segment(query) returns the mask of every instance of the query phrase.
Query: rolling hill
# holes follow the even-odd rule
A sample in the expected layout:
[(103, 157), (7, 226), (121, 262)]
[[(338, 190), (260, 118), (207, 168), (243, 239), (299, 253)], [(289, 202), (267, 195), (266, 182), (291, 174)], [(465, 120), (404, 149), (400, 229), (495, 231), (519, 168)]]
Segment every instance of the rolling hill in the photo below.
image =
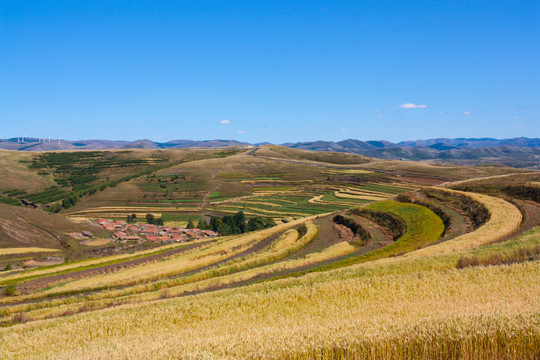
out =
[[(353, 153), (365, 156), (382, 159), (419, 161), (428, 160), (465, 165), (500, 164), (521, 168), (538, 168), (540, 161), (540, 139), (532, 139), (522, 137), (513, 139), (471, 138), (459, 138), (455, 139), (443, 138), (409, 141), (404, 141), (397, 143), (381, 140), (362, 141), (353, 139), (344, 140), (339, 142), (325, 141), (286, 143), (281, 145), (291, 148), (302, 150)], [(13, 138), (9, 139), (0, 139), (0, 149), (24, 151), (88, 150), (121, 149), (177, 149), (200, 148), (217, 148), (245, 146), (246, 148), (266, 145), (270, 143), (251, 144), (234, 140), (174, 140), (162, 143), (146, 139), (133, 141), (87, 140), (70, 141), (64, 140), (53, 140), (33, 138)]]

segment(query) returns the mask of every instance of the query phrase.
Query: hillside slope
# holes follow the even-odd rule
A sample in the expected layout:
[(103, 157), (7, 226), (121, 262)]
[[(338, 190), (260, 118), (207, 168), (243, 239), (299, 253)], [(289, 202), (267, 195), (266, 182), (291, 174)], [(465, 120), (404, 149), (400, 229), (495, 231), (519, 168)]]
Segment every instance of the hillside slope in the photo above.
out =
[(29, 247), (39, 247), (57, 249), (68, 252), (72, 251), (74, 246), (73, 239), (68, 233), (75, 232), (88, 231), (96, 235), (101, 233), (100, 229), (89, 224), (79, 224), (68, 220), (61, 215), (48, 213), (40, 210), (13, 206), (0, 203), (0, 248)]

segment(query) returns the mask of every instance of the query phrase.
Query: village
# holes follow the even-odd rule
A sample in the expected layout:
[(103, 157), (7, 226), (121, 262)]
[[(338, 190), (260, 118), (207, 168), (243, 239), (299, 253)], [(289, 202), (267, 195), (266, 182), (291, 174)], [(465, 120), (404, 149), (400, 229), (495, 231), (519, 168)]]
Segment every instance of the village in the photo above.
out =
[(187, 242), (202, 239), (215, 237), (219, 234), (210, 230), (203, 230), (196, 228), (187, 229), (177, 226), (166, 226), (143, 223), (135, 223), (131, 224), (124, 220), (98, 219), (96, 222), (106, 230), (112, 233), (113, 239), (118, 242), (132, 242), (130, 241), (142, 242), (145, 240), (161, 244), (167, 244), (181, 242)]

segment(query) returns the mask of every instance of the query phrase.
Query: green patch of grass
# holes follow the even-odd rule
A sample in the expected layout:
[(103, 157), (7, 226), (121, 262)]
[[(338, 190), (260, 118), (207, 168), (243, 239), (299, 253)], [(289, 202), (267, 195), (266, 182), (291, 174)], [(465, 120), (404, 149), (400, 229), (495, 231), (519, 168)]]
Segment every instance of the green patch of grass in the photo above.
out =
[(437, 215), (427, 208), (419, 205), (404, 203), (388, 200), (374, 203), (366, 207), (366, 209), (382, 212), (389, 212), (403, 219), (407, 227), (406, 233), (395, 242), (388, 246), (360, 256), (348, 258), (316, 269), (314, 271), (322, 271), (346, 266), (354, 264), (391, 256), (395, 256), (421, 248), (433, 243), (439, 239), (444, 231), (444, 225), (441, 219)]
[(200, 203), (204, 200), (202, 198), (198, 198), (196, 199), (174, 199), (156, 200), (154, 201), (148, 200), (148, 202), (159, 203), (168, 203), (172, 204), (179, 203)]
[(56, 201), (62, 199), (68, 195), (67, 191), (57, 188), (45, 191), (40, 193), (30, 194), (25, 198), (32, 202), (41, 204), (45, 204)]
[(398, 194), (406, 191), (410, 191), (414, 189), (407, 188), (393, 187), (384, 185), (374, 184), (367, 184), (365, 185), (360, 187), (360, 189), (368, 190), (373, 191), (391, 194)]
[(340, 198), (336, 197), (333, 193), (327, 193), (320, 199), (324, 201), (348, 203), (355, 204), (364, 204), (373, 202), (372, 200), (368, 200), (349, 198)]
[(15, 206), (21, 206), (21, 202), (19, 200), (11, 198), (4, 197), (0, 197), (0, 203), (2, 203)]
[(251, 190), (256, 191), (287, 191), (292, 190), (295, 188), (293, 187), (288, 187), (284, 186), (282, 187), (255, 187)]
[(213, 198), (212, 198), (210, 202), (218, 202), (226, 200), (234, 199), (243, 195), (234, 195), (232, 196), (224, 196)]
[(26, 193), (26, 191), (17, 189), (12, 189), (14, 190), (8, 190), (3, 192), (4, 195), (11, 196), (16, 196), (25, 195)]
[(228, 178), (234, 178), (245, 177), (245, 174), (235, 173), (223, 173), (216, 176), (219, 178), (227, 179)]
[(164, 221), (187, 221), (191, 219), (194, 223), (195, 222), (201, 219), (200, 215), (181, 214), (175, 213), (164, 213), (163, 212), (162, 217)]

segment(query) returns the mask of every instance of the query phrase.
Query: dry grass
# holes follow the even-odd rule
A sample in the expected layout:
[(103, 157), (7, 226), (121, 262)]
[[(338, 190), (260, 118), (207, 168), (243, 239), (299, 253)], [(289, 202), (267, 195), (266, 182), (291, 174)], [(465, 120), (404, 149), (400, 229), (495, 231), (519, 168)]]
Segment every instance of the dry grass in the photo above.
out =
[(34, 171), (28, 168), (27, 164), (19, 162), (22, 161), (27, 161), (31, 162), (33, 157), (35, 154), (23, 152), (15, 151), (0, 150), (0, 191), (18, 189), (27, 191), (29, 193), (43, 191), (47, 187), (56, 185), (51, 176), (41, 176), (37, 174), (37, 171)]
[(526, 173), (526, 170), (521, 171), (514, 168), (497, 166), (459, 166), (416, 161), (409, 161), (378, 160), (359, 166), (368, 169), (372, 169), (405, 172), (412, 174), (419, 174), (423, 175), (427, 174), (453, 180), (463, 180), (467, 179), (508, 174), (521, 172)]
[[(167, 292), (168, 297), (180, 295), (197, 288), (192, 285), (201, 280), (208, 280), (205, 284), (205, 288), (218, 285), (218, 277), (243, 270), (247, 264), (252, 265), (251, 259), (237, 263), (232, 263), (223, 267), (178, 279), (140, 285), (119, 290), (102, 291), (80, 298), (62, 298), (30, 303), (22, 305), (13, 305), (2, 308), (0, 321), (11, 321), (13, 315), (22, 312), (26, 313), (34, 319), (40, 319), (76, 313), (82, 310), (106, 308), (113, 305), (143, 302), (163, 298), (163, 292)], [(441, 254), (432, 257), (410, 258), (403, 257), (389, 258), (369, 262), (347, 268), (343, 268), (336, 272), (318, 273), (317, 282), (334, 281), (337, 273), (341, 279), (360, 277), (367, 278), (376, 278), (381, 276), (420, 273), (427, 274), (455, 269), (461, 258), (466, 257), (477, 258), (483, 262), (496, 255), (506, 257), (512, 256), (517, 251), (521, 253), (523, 249), (534, 251), (540, 247), (540, 227), (514, 239), (489, 245), (476, 249), (471, 249), (449, 254)], [(228, 278), (230, 285), (239, 284), (231, 281), (235, 279)], [(315, 256), (321, 256), (320, 252)], [(421, 279), (425, 275), (419, 275)]]
[[(131, 258), (135, 256), (144, 256), (160, 251), (177, 248), (184, 245), (170, 244), (138, 252), (135, 254), (125, 254), (103, 257), (96, 259), (75, 262), (60, 266), (56, 266), (52, 268), (42, 269), (35, 269), (20, 273), (10, 275), (10, 276), (1, 277), (0, 284), (4, 283), (6, 281), (21, 280), (19, 279), (31, 276), (38, 277), (59, 272), (70, 271), (75, 271), (79, 268), (98, 265), (104, 263)], [(190, 243), (201, 243), (208, 240), (199, 240)], [(3, 299), (0, 299), (1, 304)]]
[(0, 356), (5, 358), (52, 359), (127, 358), (131, 359), (200, 358), (284, 358), (297, 359), (320, 358), (362, 358), (381, 359), (432, 358), (451, 359), (459, 357), (486, 359), (490, 358), (533, 359), (539, 355), (540, 319), (538, 315), (540, 300), (539, 262), (507, 266), (433, 272), (419, 272), (364, 277), (358, 269), (355, 277), (343, 278), (342, 274), (350, 271), (337, 271), (330, 274), (320, 274), (196, 296), (76, 315), (69, 318), (23, 324), (7, 329), (0, 329)]
[(27, 247), (25, 248), (6, 248), (0, 249), (0, 255), (7, 255), (26, 254), (41, 253), (54, 252), (58, 252), (61, 250), (55, 249), (44, 248), (34, 247)]
[(79, 243), (88, 246), (102, 246), (107, 244), (111, 242), (110, 241), (109, 239), (101, 238), (103, 239), (98, 239), (86, 240)]

